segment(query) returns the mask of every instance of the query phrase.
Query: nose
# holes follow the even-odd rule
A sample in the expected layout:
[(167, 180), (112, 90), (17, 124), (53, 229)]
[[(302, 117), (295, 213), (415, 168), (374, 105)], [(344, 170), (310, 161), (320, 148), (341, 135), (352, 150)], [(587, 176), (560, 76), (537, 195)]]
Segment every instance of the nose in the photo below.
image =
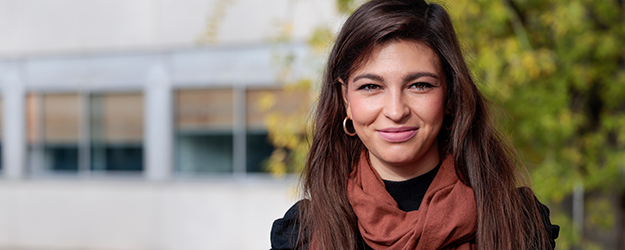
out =
[(393, 91), (393, 93), (390, 93), (387, 99), (384, 109), (383, 114), (389, 119), (395, 122), (400, 122), (404, 119), (408, 117), (410, 113), (410, 109), (402, 93), (397, 91)]

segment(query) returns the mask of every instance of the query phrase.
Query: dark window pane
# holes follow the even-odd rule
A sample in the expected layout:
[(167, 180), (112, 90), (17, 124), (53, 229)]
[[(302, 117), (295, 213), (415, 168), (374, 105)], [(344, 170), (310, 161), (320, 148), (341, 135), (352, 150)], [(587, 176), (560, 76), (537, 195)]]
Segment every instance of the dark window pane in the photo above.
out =
[(63, 172), (78, 172), (78, 149), (77, 145), (46, 145), (44, 151), (46, 170), (56, 171)]
[(139, 144), (111, 144), (93, 143), (91, 149), (91, 169), (95, 171), (143, 171), (143, 147)]
[(127, 145), (115, 146), (111, 145), (106, 148), (106, 171), (143, 171), (143, 149), (141, 145)]
[(233, 171), (233, 136), (230, 134), (180, 134), (177, 138), (176, 170), (181, 173), (228, 173)]
[(247, 158), (246, 157), (247, 171), (249, 172), (267, 172), (264, 167), (264, 163), (267, 158), (270, 157), (274, 149), (273, 145), (269, 142), (267, 137), (267, 133), (260, 133), (256, 134), (247, 134), (246, 140), (247, 144), (247, 150), (246, 148)]

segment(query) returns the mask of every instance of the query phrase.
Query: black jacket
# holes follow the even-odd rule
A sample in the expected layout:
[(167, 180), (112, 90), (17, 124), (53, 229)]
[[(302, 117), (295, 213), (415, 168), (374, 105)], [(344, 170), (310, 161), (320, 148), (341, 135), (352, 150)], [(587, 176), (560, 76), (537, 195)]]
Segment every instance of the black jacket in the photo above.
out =
[[(271, 231), (271, 250), (290, 250), (295, 248), (296, 242), (298, 240), (299, 228), (299, 224), (297, 219), (298, 215), (298, 207), (304, 205), (305, 205), (305, 200), (300, 200), (291, 207), (286, 213), (283, 218), (278, 219), (274, 221)], [(549, 217), (550, 213), (548, 207), (541, 203), (536, 198), (536, 204), (541, 215), (544, 227), (550, 237), (550, 242), (553, 250), (556, 247), (555, 239), (558, 239), (560, 227), (552, 224)], [(363, 240), (361, 240), (362, 249), (366, 250), (371, 248), (365, 244)], [(518, 191), (530, 191), (526, 188), (522, 188)]]

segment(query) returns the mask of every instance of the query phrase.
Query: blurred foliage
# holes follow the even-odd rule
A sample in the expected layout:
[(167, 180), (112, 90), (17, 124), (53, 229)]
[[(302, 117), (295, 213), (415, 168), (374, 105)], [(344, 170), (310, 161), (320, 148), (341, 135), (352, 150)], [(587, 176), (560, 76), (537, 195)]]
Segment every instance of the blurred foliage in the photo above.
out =
[(196, 42), (199, 45), (215, 45), (218, 41), (218, 36), (219, 28), (225, 17), (226, 12), (229, 6), (233, 5), (236, 0), (215, 0), (213, 6), (209, 15), (207, 15), (206, 25), (203, 31), (200, 35)]
[(344, 14), (349, 14), (351, 13), (363, 3), (366, 2), (363, 0), (336, 0), (336, 4), (338, 12)]
[[(298, 91), (305, 91), (309, 93), (310, 98), (301, 101), (300, 112), (293, 114), (284, 114), (276, 110), (276, 105), (284, 105), (279, 103), (275, 94), (271, 93), (265, 93), (256, 105), (268, 113), (264, 119), (268, 134), (268, 139), (274, 147), (271, 156), (263, 162), (263, 167), (277, 177), (281, 177), (288, 173), (298, 173), (303, 169), (308, 151), (310, 138), (312, 134), (308, 117), (312, 112), (311, 108), (316, 92), (314, 83), (319, 79), (301, 78), (296, 77), (293, 69), (297, 54), (291, 48), (293, 27), (292, 20), (284, 20), (276, 23), (279, 32), (273, 39), (275, 46), (273, 58), (273, 63), (277, 69), (276, 79), (281, 83), (286, 94)], [(322, 58), (328, 45), (332, 42), (333, 34), (327, 27), (317, 27), (308, 42), (313, 57)]]
[[(623, 193), (625, 186), (625, 49), (625, 11), (622, 1), (612, 0), (597, 1), (583, 0), (479, 0), (456, 0), (449, 7), (473, 73), (482, 91), (509, 116), (509, 121), (503, 124), (526, 167), (530, 170), (534, 182), (533, 187), (538, 197), (555, 208), (563, 207), (565, 199), (570, 196), (575, 185), (582, 183), (587, 192), (596, 192), (600, 197), (596, 200), (586, 199), (586, 228), (613, 228), (616, 210), (610, 208), (613, 201), (601, 198), (612, 193)], [(564, 233), (558, 241), (560, 249), (567, 249), (575, 244), (589, 250), (598, 247), (586, 239), (563, 227)], [(553, 218), (556, 224), (570, 225), (570, 216), (557, 216)]]
[[(616, 212), (613, 208), (615, 201), (603, 198), (625, 193), (625, 9), (623, 0), (456, 0), (442, 3), (449, 10), (468, 61), (480, 89), (507, 117), (501, 123), (532, 176), (534, 189), (538, 198), (552, 208), (552, 221), (562, 227), (557, 249), (568, 249), (575, 247), (586, 249), (600, 249), (599, 245), (590, 241), (577, 231), (571, 220), (569, 199), (576, 185), (583, 184), (586, 191), (595, 195), (586, 200), (585, 228), (612, 228)], [(304, 160), (308, 141), (305, 125), (299, 121), (306, 120), (307, 112), (298, 118), (282, 120), (282, 124), (273, 123), (270, 127), (270, 136), (278, 148), (267, 164), (271, 170), (280, 173), (300, 170)], [(327, 51), (335, 35), (326, 28), (319, 28), (311, 37), (310, 44), (322, 57)], [(336, 0), (339, 13), (348, 14), (362, 1)], [(305, 85), (314, 93), (316, 79), (305, 79)], [(283, 137), (296, 137), (290, 144), (280, 143)], [(286, 123), (298, 124), (303, 127), (285, 129)]]
[[(303, 169), (307, 154), (312, 133), (312, 129), (309, 118), (313, 111), (312, 109), (319, 90), (319, 84), (312, 84), (321, 82), (323, 65), (315, 65), (319, 72), (314, 79), (308, 78), (297, 79), (293, 78), (293, 64), (295, 60), (295, 54), (287, 48), (292, 39), (293, 24), (291, 20), (283, 20), (277, 23), (279, 33), (273, 40), (277, 49), (274, 55), (274, 63), (278, 70), (277, 77), (287, 91), (294, 89), (310, 91), (310, 98), (303, 106), (310, 108), (298, 114), (287, 115), (272, 111), (264, 120), (267, 127), (269, 138), (275, 149), (271, 156), (263, 162), (266, 170), (279, 177), (287, 173), (298, 173)], [(311, 49), (310, 53), (319, 63), (324, 63), (334, 40), (335, 35), (329, 26), (320, 26), (313, 31), (307, 42)], [(340, 15), (348, 15), (365, 1), (361, 0), (336, 0), (336, 9)], [(257, 105), (267, 105), (264, 109), (271, 111), (277, 103), (268, 104), (261, 99)], [(264, 98), (276, 98), (272, 94), (267, 93)]]
[[(310, 138), (311, 134), (307, 116), (310, 112), (309, 107), (310, 98), (307, 100), (301, 100), (307, 104), (300, 105), (300, 112), (296, 114), (284, 114), (276, 111), (268, 113), (264, 120), (268, 131), (269, 139), (275, 148), (272, 154), (264, 163), (264, 167), (270, 172), (276, 176), (282, 176), (287, 173), (300, 172), (305, 162), (308, 151)], [(285, 85), (283, 90), (287, 96), (291, 92), (306, 90), (313, 94), (315, 92), (311, 91), (311, 80), (304, 79), (296, 82), (292, 82)], [(275, 93), (265, 93), (258, 104), (265, 110), (270, 111), (277, 105)]]

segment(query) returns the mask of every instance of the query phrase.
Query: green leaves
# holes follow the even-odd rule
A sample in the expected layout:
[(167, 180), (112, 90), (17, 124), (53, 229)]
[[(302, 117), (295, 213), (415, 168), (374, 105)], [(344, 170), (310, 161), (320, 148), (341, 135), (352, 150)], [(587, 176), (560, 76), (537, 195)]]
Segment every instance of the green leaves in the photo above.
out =
[[(529, 0), (487, 0), (479, 1), (459, 0), (449, 4), (462, 7), (454, 8), (453, 17), (476, 79), (482, 91), (511, 117), (512, 123), (506, 124), (507, 132), (512, 135), (513, 143), (532, 174), (535, 190), (539, 198), (558, 207), (571, 193), (576, 183), (584, 183), (587, 192), (598, 198), (587, 202), (588, 209), (587, 218), (589, 229), (597, 226), (610, 227), (609, 223), (605, 223), (614, 211), (606, 208), (604, 196), (625, 191), (625, 84), (625, 11), (620, 1), (558, 0), (533, 1)], [(575, 245), (592, 248), (598, 247), (589, 243), (587, 239), (572, 232), (561, 235), (558, 245), (561, 250)], [(557, 216), (555, 221), (564, 225), (569, 224), (567, 216)]]

